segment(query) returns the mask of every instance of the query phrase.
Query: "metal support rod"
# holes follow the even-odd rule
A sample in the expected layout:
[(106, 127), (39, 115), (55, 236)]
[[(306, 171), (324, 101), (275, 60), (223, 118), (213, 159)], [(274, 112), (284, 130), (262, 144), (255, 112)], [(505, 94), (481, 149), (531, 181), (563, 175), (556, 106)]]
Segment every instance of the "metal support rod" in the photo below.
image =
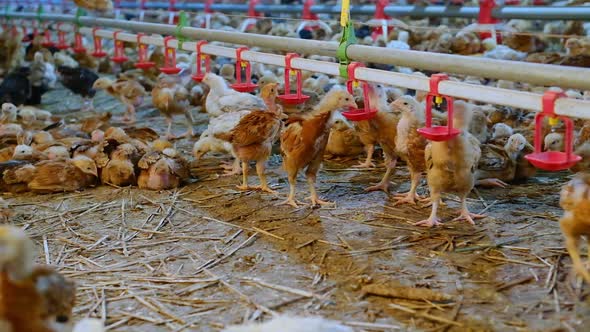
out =
[[(448, 80), (440, 83), (439, 92), (444, 95), (460, 98), (536, 111), (542, 111), (542, 96), (534, 93), (503, 89), (452, 81)], [(365, 81), (397, 86), (418, 90), (429, 91), (429, 78), (415, 75), (411, 75), (368, 68), (358, 68), (355, 73), (357, 78)], [(590, 119), (590, 101), (586, 101), (566, 98), (559, 98), (556, 103), (556, 113), (560, 115)], [(293, 68), (303, 70), (335, 76), (339, 76), (339, 68), (337, 63), (319, 61), (302, 58), (294, 58), (291, 63)], [(277, 66), (285, 66), (285, 57), (281, 55), (250, 51), (243, 51), (242, 56), (243, 60)], [(236, 59), (236, 53), (234, 48), (225, 47), (207, 44), (201, 47), (201, 51), (206, 54)], [(159, 46), (163, 46), (163, 36), (147, 36), (142, 38), (143, 43)], [(121, 40), (131, 42), (137, 42), (137, 35), (126, 33), (120, 33), (117, 37)], [(97, 30), (97, 35), (104, 38), (114, 39), (114, 31), (106, 30)], [(182, 49), (193, 53), (196, 48), (196, 42), (184, 42)], [(92, 28), (81, 28), (81, 33), (92, 34)], [(169, 46), (177, 48), (179, 44), (175, 41), (170, 41)]]
[[(357, 45), (353, 45), (348, 48), (347, 53), (350, 59), (355, 61), (387, 64), (433, 71), (528, 83), (543, 86), (556, 86), (586, 90), (590, 90), (590, 69), (577, 67), (572, 67), (490, 59), (482, 57), (465, 56), (403, 50)], [(263, 35), (187, 27), (181, 30), (182, 35), (193, 40), (205, 40), (272, 49), (279, 51), (330, 56), (335, 56), (338, 46), (337, 42), (319, 41)], [(172, 25), (86, 17), (82, 17), (80, 21), (83, 25), (93, 27), (106, 27), (138, 32), (171, 35), (175, 35), (176, 27)], [(66, 15), (44, 14), (43, 19), (51, 21), (74, 22), (74, 16)], [(36, 14), (28, 13), (9, 13), (14, 18), (36, 19)]]
[[(517, 6), (499, 6), (492, 11), (494, 18), (504, 19), (567, 20), (590, 20), (590, 7), (529, 6), (525, 7)], [(446, 17), (477, 18), (479, 14), (479, 7), (469, 6), (409, 6), (390, 5), (385, 8), (385, 13), (392, 16), (433, 17)], [(297, 14), (303, 11), (303, 5), (257, 5), (255, 11), (265, 13), (290, 13)], [(248, 9), (248, 4), (212, 4), (211, 9), (220, 12), (237, 12), (246, 13)], [(322, 14), (340, 14), (340, 6), (324, 5), (315, 5), (311, 7), (311, 13)], [(351, 7), (351, 15), (373, 15), (375, 11), (375, 5), (360, 5)], [(206, 6), (202, 3), (186, 3), (175, 5), (178, 10), (187, 10), (202, 11)], [(147, 2), (145, 8), (156, 9), (168, 9), (168, 2)], [(138, 4), (134, 2), (121, 2), (121, 8), (138, 8)]]
[[(541, 111), (542, 103), (542, 96), (534, 93), (510, 90), (450, 81), (443, 81), (439, 87), (440, 93), (448, 96), (537, 111)], [(367, 68), (360, 68), (355, 72), (358, 79), (373, 82), (404, 87), (412, 89), (427, 91), (429, 86), (429, 81), (428, 77), (423, 77)], [(559, 98), (556, 103), (556, 114), (590, 119), (590, 101), (586, 101), (564, 98)], [(292, 61), (292, 68), (337, 76), (339, 72), (338, 63), (317, 61), (301, 58), (297, 58)], [(244, 60), (278, 66), (284, 66), (284, 56), (281, 55), (250, 51), (245, 51), (242, 55)], [(174, 26), (129, 22), (123, 21), (127, 23), (133, 23), (134, 30), (159, 34), (171, 34), (174, 30)], [(202, 53), (231, 58), (236, 58), (235, 49), (231, 48), (207, 44), (202, 47)], [(159, 46), (163, 46), (163, 38), (159, 36), (146, 36), (141, 41), (145, 43)], [(130, 42), (137, 42), (137, 36), (129, 33), (120, 33), (117, 38)], [(97, 30), (97, 34), (104, 38), (114, 39), (114, 31), (106, 30)], [(182, 49), (193, 53), (196, 48), (196, 42), (184, 42)], [(561, 71), (568, 68), (542, 65), (550, 75), (552, 70)], [(93, 29), (87, 28), (82, 28), (81, 33), (91, 34)], [(585, 75), (588, 75), (589, 69), (574, 68), (578, 71), (585, 71)], [(174, 41), (170, 43), (170, 47), (178, 47), (178, 43)], [(84, 18), (81, 23), (88, 24), (87, 20), (96, 20), (94, 19)], [(520, 68), (523, 63), (513, 63)], [(382, 51), (383, 49), (369, 47), (369, 49), (377, 49)], [(184, 34), (188, 37), (196, 37), (189, 34)], [(63, 21), (74, 19), (66, 17)], [(197, 37), (195, 39), (204, 39), (202, 33), (201, 38)], [(201, 30), (203, 29), (184, 28), (186, 29)], [(436, 57), (442, 54), (431, 54)], [(459, 64), (463, 61), (454, 60)], [(161, 25), (166, 28), (158, 29)], [(373, 58), (369, 62), (375, 62)], [(520, 75), (524, 75), (522, 69)], [(413, 52), (420, 54), (424, 52)], [(123, 28), (117, 25), (116, 28)], [(446, 55), (444, 57), (454, 57)], [(493, 62), (497, 60), (487, 60)]]

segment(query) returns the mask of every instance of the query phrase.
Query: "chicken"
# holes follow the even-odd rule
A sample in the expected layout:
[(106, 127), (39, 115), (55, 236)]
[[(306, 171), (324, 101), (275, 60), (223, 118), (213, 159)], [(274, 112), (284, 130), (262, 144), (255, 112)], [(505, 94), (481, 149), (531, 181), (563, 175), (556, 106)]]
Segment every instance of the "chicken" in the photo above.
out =
[(336, 322), (327, 320), (320, 317), (301, 317), (279, 316), (268, 322), (262, 323), (253, 323), (237, 326), (230, 326), (221, 332), (303, 332), (353, 332), (352, 328), (340, 324)]
[[(73, 59), (77, 62), (74, 66), (68, 61), (62, 65), (66, 67), (75, 68), (82, 67), (95, 72), (99, 70), (99, 64), (98, 59), (94, 57), (87, 52), (83, 52), (79, 53), (73, 53)], [(58, 71), (59, 73), (59, 68)]]
[(508, 182), (512, 182), (515, 178), (518, 165), (517, 161), (520, 154), (527, 145), (527, 139), (522, 135), (517, 133), (510, 136), (507, 142), (504, 146), (500, 146), (492, 144), (485, 144), (481, 146), (481, 157), (478, 163), (478, 168), (476, 172), (476, 185), (481, 186), (485, 186), (506, 187)]
[(470, 125), (469, 132), (474, 136), (482, 143), (486, 142), (488, 138), (488, 125), (489, 121), (484, 111), (480, 110), (476, 108), (474, 111), (473, 118)]
[(178, 82), (177, 78), (165, 77), (161, 77), (156, 86), (151, 92), (153, 105), (156, 107), (165, 118), (168, 125), (166, 135), (170, 139), (177, 138), (171, 133), (172, 127), (173, 115), (178, 114), (185, 114), (186, 122), (188, 128), (186, 132), (183, 136), (187, 137), (191, 137), (194, 135), (193, 126), (193, 117), (190, 108), (190, 96), (188, 90)]
[(348, 107), (356, 107), (354, 97), (344, 90), (333, 89), (325, 95), (313, 111), (304, 115), (290, 118), (287, 122), (287, 126), (281, 135), (281, 150), (284, 156), (283, 161), (283, 167), (287, 171), (290, 190), (287, 200), (282, 203), (297, 207), (295, 196), (296, 177), (299, 170), (305, 167), (308, 182), (311, 194), (311, 206), (329, 204), (318, 197), (315, 187), (317, 173), (321, 166), (332, 123), (332, 113), (336, 110)]
[(98, 129), (105, 130), (109, 124), (109, 122), (112, 117), (112, 113), (108, 112), (99, 114), (83, 119), (81, 125), (80, 130), (85, 133), (90, 134)]
[(74, 2), (78, 7), (83, 8), (89, 10), (105, 12), (113, 9), (113, 4), (111, 0), (74, 0)]
[(2, 198), (0, 198), (0, 222), (4, 223), (8, 223), (9, 219), (14, 215), (13, 210), (10, 208), (8, 203)]
[(228, 171), (223, 175), (228, 176), (239, 174), (240, 170), (240, 161), (233, 150), (231, 143), (228, 142), (215, 137), (216, 134), (224, 133), (230, 131), (240, 122), (241, 118), (250, 113), (252, 111), (239, 111), (237, 112), (227, 113), (215, 118), (211, 119), (208, 127), (201, 135), (199, 139), (193, 146), (193, 154), (196, 160), (198, 160), (208, 153), (211, 152), (230, 153), (234, 157), (234, 161), (232, 165), (227, 167)]
[(46, 155), (31, 147), (33, 137), (30, 132), (23, 132), (17, 136), (17, 141), (18, 145), (15, 147), (14, 152), (12, 159), (17, 160), (22, 160), (31, 162), (35, 162), (48, 159)]
[(334, 113), (334, 124), (330, 132), (326, 149), (326, 154), (327, 158), (330, 157), (357, 156), (364, 151), (364, 146), (354, 129), (353, 125), (348, 122), (340, 113)]
[(116, 98), (126, 106), (126, 113), (123, 120), (133, 124), (136, 120), (135, 107), (141, 106), (146, 92), (143, 86), (134, 80), (121, 80), (113, 81), (107, 78), (100, 78), (94, 82), (93, 89), (98, 90), (104, 90), (112, 96)]
[(133, 145), (125, 143), (118, 146), (115, 151), (111, 153), (108, 163), (105, 166), (101, 171), (101, 182), (117, 186), (124, 186), (135, 185), (137, 181), (135, 170), (135, 162), (138, 162), (139, 157), (137, 149)]
[(138, 185), (140, 189), (163, 190), (177, 188), (190, 177), (190, 174), (188, 162), (175, 150), (169, 142), (158, 140), (152, 143), (153, 149), (142, 157), (138, 164), (140, 171), (138, 179)]
[(572, 260), (574, 271), (584, 278), (590, 284), (590, 274), (584, 266), (580, 257), (579, 250), (579, 241), (581, 236), (585, 236), (590, 239), (590, 173), (578, 173), (575, 177), (562, 188), (560, 195), (560, 205), (564, 210), (564, 214), (560, 220), (560, 226), (565, 238), (566, 247)]
[(223, 113), (234, 112), (244, 110), (260, 110), (266, 108), (264, 101), (260, 98), (251, 94), (238, 92), (228, 87), (226, 82), (221, 77), (211, 73), (207, 73), (202, 81), (209, 86), (210, 91), (206, 99), (205, 105), (207, 113), (214, 117), (222, 115)]
[(461, 134), (448, 141), (432, 142), (427, 145), (425, 152), (428, 185), (430, 190), (432, 209), (428, 219), (416, 223), (416, 225), (430, 227), (440, 224), (437, 214), (442, 192), (456, 193), (461, 198), (461, 215), (458, 219), (466, 219), (469, 223), (474, 224), (473, 218), (481, 218), (485, 216), (470, 213), (467, 207), (466, 198), (473, 188), (475, 183), (475, 172), (481, 155), (481, 151), (478, 140), (468, 132), (472, 114), (471, 105), (458, 99), (454, 104), (453, 122), (456, 128), (461, 130)]
[(8, 160), (10, 161), (1, 162), (0, 165), (0, 191), (3, 192), (20, 193), (27, 192), (28, 188), (27, 183), (21, 180), (21, 176), (20, 171), (21, 168), (27, 168), (31, 166), (30, 162), (21, 160)]
[(563, 133), (555, 132), (551, 132), (553, 133), (550, 133), (544, 137), (544, 150), (547, 151), (564, 151), (565, 144), (564, 143), (564, 137)]
[(14, 27), (11, 29), (3, 29), (2, 38), (4, 42), (0, 50), (0, 69), (2, 70), (2, 74), (4, 75), (11, 70), (16, 67), (19, 61), (19, 53), (20, 53), (23, 35), (21, 30)]
[(84, 98), (84, 108), (92, 109), (93, 107), (90, 98), (93, 98), (96, 92), (92, 85), (100, 78), (96, 73), (91, 70), (81, 67), (77, 68), (73, 68), (62, 66), (57, 68), (59, 73), (60, 72), (62, 84), (72, 92), (81, 96)]
[[(28, 76), (28, 69), (14, 71), (5, 76), (0, 85), (0, 103), (11, 103), (16, 105), (29, 104), (34, 104), (31, 99), (32, 95), (32, 88)], [(40, 104), (40, 95), (38, 100), (35, 104)]]
[(370, 105), (378, 110), (374, 118), (368, 120), (370, 130), (376, 134), (376, 142), (382, 147), (384, 155), (386, 171), (381, 181), (376, 185), (368, 187), (365, 191), (380, 191), (389, 192), (390, 178), (395, 169), (397, 161), (396, 146), (397, 128), (399, 120), (399, 115), (393, 112), (393, 110), (388, 108), (385, 95), (383, 89), (378, 86), (371, 86), (369, 93)]
[(411, 182), (410, 190), (407, 194), (397, 195), (399, 198), (398, 203), (403, 203), (416, 204), (414, 199), (422, 199), (416, 193), (422, 174), (426, 169), (424, 153), (428, 141), (416, 131), (425, 125), (425, 106), (409, 96), (402, 96), (393, 102), (391, 106), (396, 109), (402, 111), (402, 116), (397, 125), (397, 134), (395, 140), (395, 147), (397, 155), (407, 163), (410, 172)]
[(4, 181), (9, 184), (26, 183), (29, 190), (34, 192), (41, 193), (66, 192), (80, 190), (95, 184), (98, 176), (96, 164), (92, 159), (84, 156), (77, 156), (72, 159), (66, 160), (51, 160), (43, 161), (34, 165), (25, 166), (19, 169), (15, 173), (15, 178), (4, 176)]
[(30, 66), (30, 70), (29, 79), (32, 85), (38, 87), (42, 86), (47, 87), (54, 87), (57, 80), (55, 74), (53, 65), (45, 62), (44, 57), (42, 52), (36, 52), (33, 60)]
[(0, 331), (13, 331), (50, 332), (66, 330), (72, 317), (72, 310), (75, 304), (75, 285), (49, 267), (35, 266), (34, 261), (35, 254), (33, 242), (27, 237), (24, 231), (13, 226), (0, 226)]
[(234, 153), (242, 163), (243, 183), (238, 188), (242, 190), (246, 190), (250, 189), (247, 182), (248, 170), (248, 161), (256, 161), (256, 170), (261, 183), (260, 189), (265, 192), (276, 193), (275, 191), (269, 188), (267, 182), (265, 174), (265, 163), (271, 153), (273, 143), (277, 140), (282, 124), (281, 118), (283, 110), (274, 103), (278, 94), (278, 83), (271, 83), (266, 85), (262, 88), (261, 95), (267, 106), (268, 104), (268, 111), (259, 110), (251, 112), (240, 119), (240, 121), (229, 133), (217, 134), (216, 137), (227, 141), (231, 143)]
[(497, 123), (493, 125), (492, 130), (492, 135), (490, 141), (490, 142), (494, 144), (503, 146), (507, 141), (509, 137), (513, 134), (513, 128), (503, 123)]

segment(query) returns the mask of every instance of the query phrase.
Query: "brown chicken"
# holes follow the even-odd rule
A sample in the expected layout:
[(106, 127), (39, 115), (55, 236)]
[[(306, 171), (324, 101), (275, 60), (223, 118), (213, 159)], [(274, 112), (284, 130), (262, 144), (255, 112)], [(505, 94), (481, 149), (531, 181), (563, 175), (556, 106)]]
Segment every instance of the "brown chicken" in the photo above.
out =
[(561, 189), (560, 205), (564, 210), (564, 214), (560, 220), (560, 226), (566, 240), (566, 247), (572, 260), (574, 270), (586, 280), (590, 284), (590, 274), (584, 266), (580, 257), (579, 250), (579, 241), (581, 236), (585, 236), (590, 239), (590, 173), (579, 173), (567, 184)]
[(472, 105), (458, 99), (454, 104), (453, 120), (455, 127), (462, 131), (460, 135), (447, 141), (429, 143), (425, 150), (427, 177), (431, 197), (432, 207), (431, 213), (428, 219), (416, 223), (416, 225), (430, 227), (440, 224), (437, 214), (442, 192), (450, 192), (458, 194), (462, 204), (460, 219), (464, 219), (474, 225), (473, 218), (481, 218), (485, 216), (470, 213), (466, 204), (466, 198), (473, 188), (475, 183), (475, 174), (481, 152), (478, 140), (468, 132), (472, 114)]
[(261, 110), (257, 111), (253, 111), (241, 118), (240, 122), (228, 133), (224, 133), (216, 134), (215, 137), (230, 142), (237, 158), (241, 160), (242, 164), (243, 182), (238, 188), (242, 190), (246, 190), (250, 189), (247, 182), (248, 170), (248, 161), (256, 161), (256, 170), (262, 186), (252, 188), (271, 193), (277, 193), (268, 187), (265, 172), (265, 163), (271, 153), (273, 143), (277, 140), (279, 134), (282, 126), (281, 115), (282, 117), (282, 108), (276, 105), (275, 101), (278, 94), (278, 83), (270, 83), (261, 88), (261, 96), (268, 108), (268, 111)]
[(394, 108), (402, 111), (402, 116), (397, 125), (397, 135), (395, 141), (396, 153), (408, 166), (411, 178), (411, 185), (410, 190), (407, 194), (397, 195), (399, 204), (403, 203), (416, 204), (415, 199), (423, 200), (417, 195), (416, 190), (420, 181), (422, 174), (426, 169), (424, 154), (428, 141), (416, 131), (425, 125), (425, 109), (424, 104), (417, 102), (412, 96), (401, 96), (390, 105)]
[(112, 117), (112, 113), (108, 112), (103, 113), (98, 115), (83, 119), (80, 130), (85, 133), (90, 134), (98, 129), (102, 130), (106, 130), (108, 128), (109, 122)]
[(137, 150), (133, 145), (125, 143), (117, 146), (116, 150), (112, 152), (107, 163), (101, 171), (101, 179), (102, 183), (106, 183), (117, 186), (126, 186), (135, 185), (137, 182), (135, 165), (139, 160), (139, 155)]
[(26, 183), (29, 190), (35, 192), (42, 193), (65, 192), (80, 190), (95, 184), (98, 176), (96, 163), (91, 159), (84, 156), (77, 156), (72, 159), (66, 160), (51, 160), (43, 161), (34, 165), (30, 165), (24, 166), (18, 169), (13, 173), (4, 173), (4, 181), (8, 184)]
[(399, 115), (390, 110), (386, 102), (386, 98), (382, 88), (378, 86), (372, 86), (369, 93), (371, 107), (375, 107), (378, 111), (373, 119), (368, 120), (371, 131), (375, 133), (378, 144), (382, 147), (384, 155), (386, 171), (381, 181), (376, 185), (368, 187), (366, 191), (380, 191), (389, 192), (390, 178), (395, 169), (397, 158), (395, 142), (397, 134), (397, 128), (399, 119)]
[(306, 167), (306, 174), (311, 194), (311, 206), (331, 204), (318, 198), (315, 186), (317, 173), (321, 166), (332, 123), (331, 124), (332, 113), (336, 110), (348, 107), (356, 107), (354, 97), (344, 90), (334, 89), (323, 97), (318, 106), (312, 112), (299, 116), (294, 116), (288, 119), (286, 128), (281, 135), (281, 149), (284, 156), (283, 161), (283, 167), (287, 171), (290, 188), (289, 196), (283, 204), (288, 204), (294, 207), (298, 206), (295, 199), (296, 177), (299, 170)]
[(93, 88), (97, 90), (105, 90), (107, 93), (121, 101), (126, 107), (126, 113), (122, 120), (133, 124), (136, 121), (135, 108), (141, 106), (141, 105), (146, 94), (144, 87), (139, 83), (133, 80), (121, 80), (113, 81), (107, 78), (100, 78), (93, 83)]
[(356, 157), (364, 152), (364, 144), (361, 142), (359, 137), (352, 124), (347, 121), (343, 116), (338, 113), (335, 113), (334, 124), (331, 130), (326, 148), (326, 159), (345, 157)]
[(35, 266), (34, 261), (35, 254), (32, 241), (28, 238), (22, 229), (11, 226), (0, 226), (0, 331), (6, 331), (53, 332), (67, 330), (72, 317), (72, 310), (75, 304), (75, 285), (49, 267)]
[(177, 188), (190, 177), (189, 162), (176, 151), (168, 141), (156, 140), (152, 145), (152, 150), (142, 157), (138, 164), (140, 171), (138, 179), (138, 186), (143, 189), (158, 190), (163, 190)]
[(86, 52), (82, 52), (80, 53), (74, 53), (73, 56), (74, 60), (77, 61), (80, 67), (87, 68), (94, 71), (97, 71), (99, 67), (99, 63), (97, 59)]
[(183, 136), (188, 137), (194, 136), (193, 125), (193, 118), (190, 108), (190, 95), (187, 89), (179, 83), (177, 79), (173, 77), (161, 77), (156, 86), (152, 91), (152, 100), (154, 105), (161, 113), (165, 118), (168, 126), (166, 135), (168, 139), (172, 139), (176, 138), (171, 131), (173, 115), (178, 114), (184, 114), (186, 119), (187, 131)]

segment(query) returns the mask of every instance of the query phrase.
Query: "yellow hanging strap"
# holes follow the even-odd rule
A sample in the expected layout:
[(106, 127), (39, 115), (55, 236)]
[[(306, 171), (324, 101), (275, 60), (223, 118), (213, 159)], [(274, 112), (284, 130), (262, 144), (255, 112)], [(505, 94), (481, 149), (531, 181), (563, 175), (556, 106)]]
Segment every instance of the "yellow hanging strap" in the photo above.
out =
[(342, 27), (348, 26), (347, 25), (349, 21), (349, 17), (350, 11), (349, 12), (350, 4), (350, 0), (342, 0), (341, 11), (341, 16), (340, 23)]

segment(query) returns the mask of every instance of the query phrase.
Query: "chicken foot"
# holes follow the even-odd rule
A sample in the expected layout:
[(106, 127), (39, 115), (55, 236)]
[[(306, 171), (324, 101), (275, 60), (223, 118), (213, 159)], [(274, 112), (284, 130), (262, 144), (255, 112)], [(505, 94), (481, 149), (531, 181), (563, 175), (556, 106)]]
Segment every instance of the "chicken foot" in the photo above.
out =
[(422, 175), (420, 172), (411, 172), (411, 186), (409, 192), (405, 193), (396, 194), (394, 198), (397, 202), (394, 205), (407, 204), (416, 205), (416, 200), (422, 202), (431, 200), (427, 197), (422, 197), (417, 194), (416, 191)]
[(247, 190), (251, 189), (248, 185), (248, 180), (247, 182), (248, 174), (248, 163), (247, 161), (243, 161), (241, 162), (242, 166), (242, 184), (237, 186), (238, 189), (243, 190)]
[(288, 197), (286, 200), (278, 204), (279, 205), (289, 205), (295, 208), (297, 208), (300, 206), (297, 204), (302, 204), (302, 203), (295, 200), (296, 182), (297, 172), (293, 173), (295, 174), (289, 173), (288, 175), (288, 179), (290, 190)]
[(306, 199), (310, 200), (312, 208), (313, 207), (320, 205), (318, 206), (334, 205), (336, 203), (327, 201), (320, 199), (318, 195), (315, 187), (316, 181), (316, 176), (315, 174), (311, 174), (308, 172), (307, 176), (307, 180), (309, 187), (310, 192), (311, 196)]
[(489, 187), (494, 187), (505, 188), (510, 185), (506, 183), (499, 179), (495, 178), (487, 178), (489, 179), (485, 179), (477, 180), (475, 184), (476, 186)]
[(231, 176), (239, 174), (241, 170), (240, 161), (238, 158), (235, 158), (233, 163), (230, 165), (226, 165), (222, 164), (221, 167), (225, 170), (223, 174), (223, 176)]
[(257, 174), (260, 180), (260, 186), (255, 187), (255, 189), (261, 190), (272, 194), (277, 194), (277, 192), (271, 189), (268, 185), (265, 173), (265, 162), (266, 161), (262, 160), (261, 161), (257, 161), (256, 166), (256, 168)]
[(371, 144), (367, 145), (367, 155), (365, 161), (357, 165), (353, 166), (353, 168), (372, 168), (376, 167), (374, 163), (372, 162), (372, 158), (374, 151), (374, 144)]
[(131, 102), (127, 101), (123, 102), (126, 106), (126, 113), (123, 117), (123, 122), (125, 122), (131, 124), (135, 123), (136, 121), (136, 115), (135, 108)]
[(573, 235), (565, 234), (566, 240), (566, 247), (570, 256), (571, 257), (574, 271), (580, 275), (588, 283), (590, 283), (590, 274), (585, 268), (579, 253), (579, 238)]
[(416, 226), (431, 227), (441, 225), (440, 220), (437, 216), (438, 206), (439, 208), (440, 202), (440, 193), (431, 192), (431, 198), (432, 206), (431, 213), (428, 219), (420, 221), (414, 224)]
[(382, 191), (386, 193), (389, 193), (389, 188), (391, 184), (389, 180), (396, 167), (397, 159), (392, 160), (394, 161), (390, 161), (386, 163), (386, 171), (382, 179), (377, 185), (371, 186), (365, 189), (365, 191), (369, 192), (376, 191)]
[(453, 220), (453, 221), (464, 220), (468, 221), (471, 225), (475, 225), (474, 219), (481, 219), (486, 217), (486, 215), (483, 215), (472, 213), (467, 209), (466, 195), (462, 197), (461, 198), (461, 206), (462, 204), (460, 216), (454, 219)]

